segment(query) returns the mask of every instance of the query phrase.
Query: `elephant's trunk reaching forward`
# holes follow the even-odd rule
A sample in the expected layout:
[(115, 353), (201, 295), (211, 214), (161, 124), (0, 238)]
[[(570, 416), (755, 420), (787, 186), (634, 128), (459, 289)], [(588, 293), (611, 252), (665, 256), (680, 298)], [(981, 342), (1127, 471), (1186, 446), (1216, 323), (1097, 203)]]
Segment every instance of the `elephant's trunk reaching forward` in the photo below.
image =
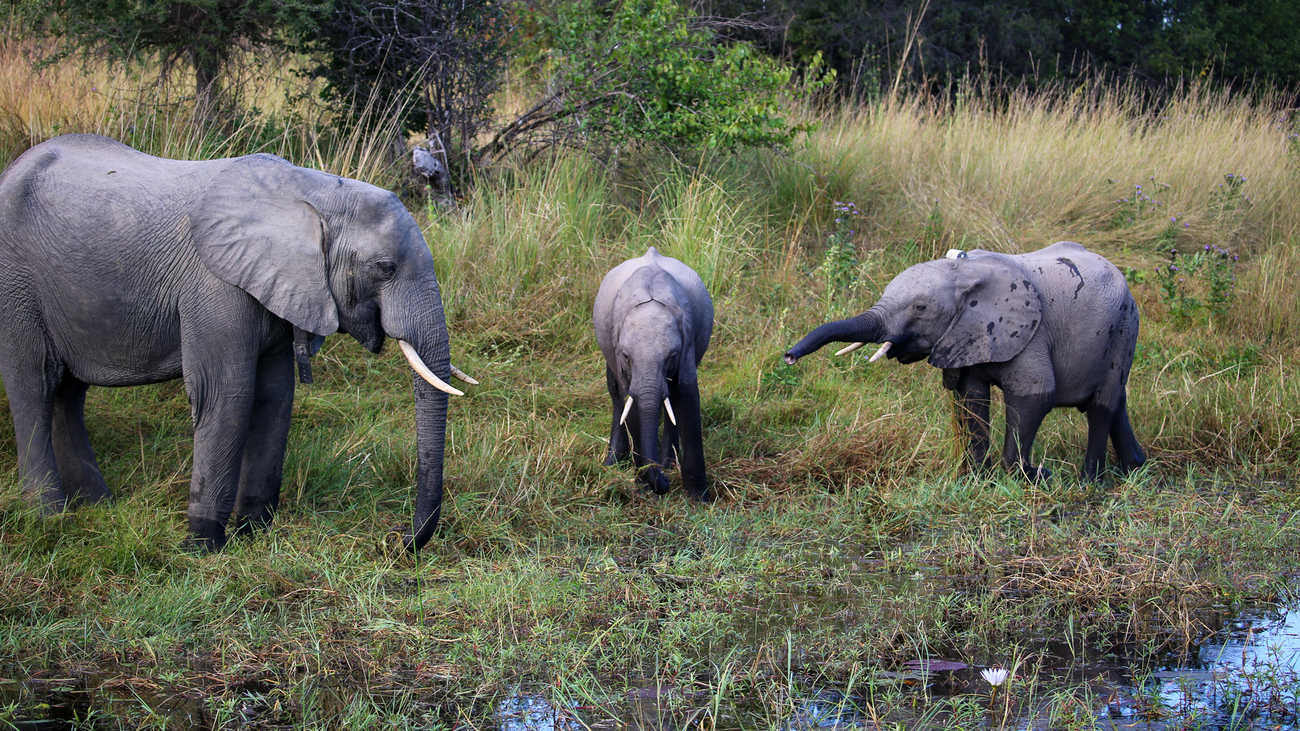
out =
[(816, 351), (830, 342), (871, 343), (885, 341), (880, 315), (873, 308), (853, 317), (823, 324), (812, 331), (786, 352), (784, 361), (788, 364), (794, 364), (798, 359)]

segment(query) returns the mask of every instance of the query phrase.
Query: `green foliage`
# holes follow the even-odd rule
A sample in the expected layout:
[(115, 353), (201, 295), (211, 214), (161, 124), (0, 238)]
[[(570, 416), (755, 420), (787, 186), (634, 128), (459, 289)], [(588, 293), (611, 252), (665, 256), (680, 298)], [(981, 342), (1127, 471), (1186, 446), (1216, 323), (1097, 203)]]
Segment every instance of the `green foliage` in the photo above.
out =
[(1173, 247), (1168, 250), (1169, 263), (1156, 271), (1162, 300), (1178, 322), (1184, 323), (1201, 314), (1214, 318), (1225, 317), (1235, 296), (1235, 271), (1238, 257), (1215, 245), (1206, 244), (1202, 250), (1186, 254)]
[(835, 201), (834, 205), (835, 215), (835, 229), (827, 238), (825, 250), (818, 271), (824, 281), (826, 302), (829, 309), (835, 311), (836, 295), (849, 292), (857, 283), (859, 265), (856, 248), (855, 237), (864, 217), (854, 203)]
[[(548, 28), (553, 38), (549, 65), (558, 92), (556, 118), (571, 118), (581, 139), (614, 146), (644, 140), (678, 149), (698, 147), (728, 149), (749, 146), (786, 146), (799, 134), (813, 129), (813, 123), (788, 121), (782, 113), (783, 98), (789, 93), (794, 69), (758, 52), (749, 44), (724, 42), (674, 0), (624, 0), (611, 7), (591, 0), (562, 4)], [(804, 94), (827, 86), (834, 77), (814, 63)]]

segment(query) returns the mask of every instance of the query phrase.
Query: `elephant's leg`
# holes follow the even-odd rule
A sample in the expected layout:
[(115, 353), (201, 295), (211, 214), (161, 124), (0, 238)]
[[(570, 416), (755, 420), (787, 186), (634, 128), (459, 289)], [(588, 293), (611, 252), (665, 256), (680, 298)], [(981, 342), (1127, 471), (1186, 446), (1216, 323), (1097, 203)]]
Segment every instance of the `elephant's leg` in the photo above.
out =
[(704, 456), (700, 399), (697, 382), (669, 384), (670, 400), (673, 405), (678, 423), (677, 430), (680, 436), (680, 469), (683, 487), (691, 498), (701, 501), (707, 501), (712, 498), (708, 483)]
[(620, 397), (620, 389), (616, 378), (611, 369), (607, 367), (606, 371), (608, 391), (611, 397), (613, 412), (607, 456), (604, 462), (605, 465), (613, 465), (624, 460), (628, 457), (631, 448), (629, 443), (628, 430), (620, 421), (624, 405), (624, 399)]
[(1045, 479), (1050, 476), (1050, 471), (1044, 468), (1033, 466), (1030, 462), (1033, 443), (1042, 421), (1055, 404), (1055, 394), (1019, 394), (1007, 392), (1004, 388), (1004, 398), (1006, 409), (1006, 426), (1003, 451), (1003, 465), (1008, 471), (1021, 470), (1031, 480)]
[(1082, 480), (1095, 481), (1106, 465), (1108, 439), (1116, 417), (1115, 409), (1094, 403), (1087, 408), (1088, 430), (1087, 445), (1081, 475)]
[(186, 387), (189, 397), (194, 425), (193, 470), (187, 511), (191, 536), (189, 544), (207, 551), (219, 550), (226, 544), (226, 525), (234, 506), (254, 402), (256, 355), (253, 348), (230, 345), (227, 354), (214, 353), (211, 347), (195, 347), (183, 351)]
[(990, 444), (990, 386), (988, 382), (964, 374), (958, 378), (953, 391), (955, 409), (962, 428), (968, 439), (966, 458), (968, 467), (972, 472), (992, 468), (986, 455)]
[(660, 439), (662, 461), (665, 470), (671, 469), (679, 462), (681, 450), (679, 429), (664, 413), (661, 441)]
[(98, 502), (112, 497), (99, 468), (85, 427), (84, 406), (88, 385), (66, 374), (55, 394), (52, 419), (52, 445), (58, 466), (58, 471), (69, 500), (73, 505)]
[(1121, 401), (1110, 431), (1110, 436), (1115, 448), (1121, 469), (1126, 472), (1136, 469), (1145, 463), (1146, 457), (1132, 429), (1127, 412), (1125, 396)]
[(52, 439), (52, 425), (55, 396), (62, 370), (44, 348), (37, 350), (11, 350), (3, 354), (0, 370), (14, 425), (18, 464), (23, 483), (23, 493), (47, 516), (65, 511), (67, 500), (58, 470)]
[(236, 530), (243, 535), (269, 526), (277, 509), (282, 480), (284, 458), (289, 430), (295, 385), (294, 360), (288, 345), (263, 354), (259, 361), (247, 441), (244, 451), (234, 512)]

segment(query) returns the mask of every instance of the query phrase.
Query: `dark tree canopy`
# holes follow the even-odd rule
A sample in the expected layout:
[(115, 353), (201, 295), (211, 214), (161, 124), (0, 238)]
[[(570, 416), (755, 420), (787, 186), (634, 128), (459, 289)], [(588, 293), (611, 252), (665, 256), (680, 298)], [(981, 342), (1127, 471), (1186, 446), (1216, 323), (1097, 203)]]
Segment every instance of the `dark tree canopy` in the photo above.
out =
[[(1209, 76), (1218, 81), (1236, 84), (1261, 81), (1292, 88), (1300, 83), (1300, 3), (1287, 0), (931, 0), (919, 26), (918, 41), (907, 58), (905, 71), (910, 80), (949, 86), (968, 74), (988, 73), (1002, 80), (1037, 83), (1101, 72), (1134, 79), (1150, 87), (1160, 87), (1181, 78)], [(803, 60), (820, 51), (845, 80), (874, 80), (890, 82), (905, 49), (910, 23), (923, 4), (915, 0), (707, 0), (711, 14), (756, 19), (770, 29), (747, 34), (771, 53)]]
[(491, 120), (490, 98), (502, 84), (512, 26), (505, 4), (494, 0), (336, 0), (334, 14), (322, 22), (321, 33), (306, 46), (323, 61), (309, 73), (326, 81), (325, 98), (377, 115), (397, 115), (403, 132), (422, 131), (446, 145), (454, 168), (457, 157), (469, 152), (476, 136)]
[(65, 41), (59, 55), (80, 52), (90, 55), (101, 55), (116, 61), (140, 61), (156, 57), (165, 72), (180, 63), (188, 63), (195, 74), (196, 97), (206, 103), (214, 98), (218, 77), (241, 48), (281, 46), (288, 37), (310, 33), (316, 18), (328, 13), (332, 0), (16, 0), (21, 15), (31, 27)]

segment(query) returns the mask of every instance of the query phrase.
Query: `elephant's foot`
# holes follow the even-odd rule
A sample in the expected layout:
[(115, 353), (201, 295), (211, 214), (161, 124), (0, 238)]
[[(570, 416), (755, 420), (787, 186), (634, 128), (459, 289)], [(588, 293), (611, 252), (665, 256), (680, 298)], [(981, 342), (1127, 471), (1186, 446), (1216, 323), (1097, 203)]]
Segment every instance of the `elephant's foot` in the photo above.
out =
[(268, 530), (272, 523), (273, 517), (269, 511), (259, 511), (248, 515), (238, 516), (234, 518), (235, 527), (234, 532), (237, 537), (246, 537)]
[(112, 493), (102, 481), (98, 484), (83, 488), (73, 487), (68, 490), (69, 496), (69, 503), (74, 506), (91, 505), (103, 502), (111, 503), (113, 499)]
[(1038, 483), (1049, 479), (1051, 475), (1051, 470), (1041, 466), (1035, 466), (1028, 464), (1018, 464), (1008, 469), (1009, 472), (1014, 473), (1019, 472), (1028, 481), (1032, 483)]
[(227, 543), (226, 529), (225, 525), (210, 519), (189, 517), (189, 524), (190, 534), (182, 544), (184, 548), (198, 552), (209, 553), (220, 551)]
[(980, 478), (986, 478), (991, 476), (996, 470), (999, 462), (993, 457), (987, 455), (981, 458), (976, 458), (968, 456), (966, 462), (968, 472), (973, 475)]
[(659, 495), (665, 495), (670, 489), (670, 483), (662, 471), (657, 465), (650, 465), (642, 469), (638, 479), (645, 488)]
[(710, 502), (714, 499), (714, 495), (707, 485), (707, 483), (700, 485), (683, 484), (684, 489), (691, 500), (701, 503), (706, 503)]
[(64, 513), (69, 506), (69, 501), (63, 489), (57, 484), (47, 483), (33, 487), (24, 486), (24, 492), (28, 501), (42, 518), (54, 517)]

